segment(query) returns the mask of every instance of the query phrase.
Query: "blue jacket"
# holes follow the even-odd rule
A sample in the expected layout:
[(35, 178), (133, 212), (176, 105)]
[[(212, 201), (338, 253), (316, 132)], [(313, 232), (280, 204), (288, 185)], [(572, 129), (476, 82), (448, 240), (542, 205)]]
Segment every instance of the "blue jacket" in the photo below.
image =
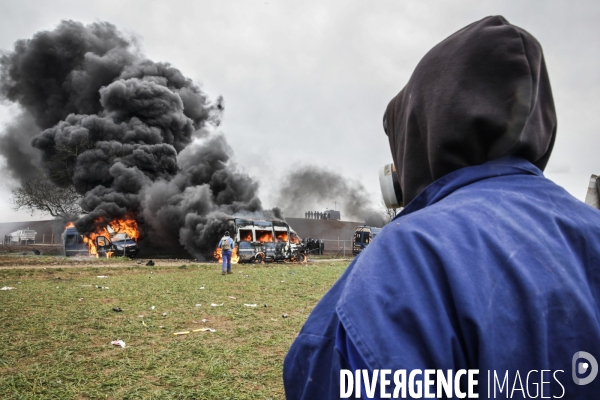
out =
[[(512, 389), (518, 371), (524, 388), (528, 372), (536, 370), (529, 382), (530, 396), (534, 395), (534, 381), (540, 384), (540, 370), (563, 371), (555, 373), (559, 383), (548, 372), (543, 376), (545, 396), (586, 399), (600, 398), (600, 376), (586, 386), (575, 385), (572, 375), (572, 358), (577, 351), (587, 351), (600, 360), (600, 212), (581, 202), (544, 177), (539, 169), (523, 159), (507, 157), (476, 166), (463, 168), (438, 179), (417, 196), (374, 240), (354, 261), (315, 308), (286, 356), (283, 374), (287, 399), (331, 399), (340, 397), (340, 369), (407, 369), (479, 369), (479, 398), (487, 398), (487, 371), (495, 371), (501, 382), (508, 370), (508, 386)], [(525, 398), (518, 384), (512, 398)], [(508, 387), (501, 393), (496, 386), (497, 398), (506, 398)]]

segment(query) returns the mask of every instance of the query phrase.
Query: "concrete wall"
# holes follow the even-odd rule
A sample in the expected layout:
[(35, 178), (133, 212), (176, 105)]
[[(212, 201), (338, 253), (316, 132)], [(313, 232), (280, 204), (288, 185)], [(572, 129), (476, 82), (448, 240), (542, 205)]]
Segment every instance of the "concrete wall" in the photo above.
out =
[(321, 220), (298, 218), (286, 218), (286, 221), (298, 234), (302, 238), (310, 237), (316, 239), (337, 240), (337, 239), (350, 241), (356, 228), (357, 227), (365, 224), (361, 222), (343, 221), (325, 220)]

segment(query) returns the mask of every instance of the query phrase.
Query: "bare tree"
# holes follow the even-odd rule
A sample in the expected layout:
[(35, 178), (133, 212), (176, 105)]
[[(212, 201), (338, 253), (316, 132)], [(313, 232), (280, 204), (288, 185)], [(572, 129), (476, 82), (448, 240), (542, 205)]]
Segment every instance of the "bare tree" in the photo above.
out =
[(72, 145), (56, 144), (54, 150), (54, 154), (48, 162), (49, 177), (55, 182), (59, 183), (61, 185), (68, 184), (72, 181), (75, 165), (80, 154), (94, 147), (92, 143), (86, 138)]
[(11, 201), (15, 211), (22, 209), (33, 215), (37, 212), (57, 218), (67, 218), (80, 215), (84, 213), (79, 204), (81, 197), (71, 185), (65, 188), (57, 186), (41, 171), (36, 177), (22, 182), (21, 187), (13, 191)]
[(385, 201), (384, 202), (383, 197), (380, 202), (380, 210), (386, 222), (387, 223), (391, 221), (396, 217), (397, 213), (401, 211), (403, 209), (401, 208), (387, 208)]

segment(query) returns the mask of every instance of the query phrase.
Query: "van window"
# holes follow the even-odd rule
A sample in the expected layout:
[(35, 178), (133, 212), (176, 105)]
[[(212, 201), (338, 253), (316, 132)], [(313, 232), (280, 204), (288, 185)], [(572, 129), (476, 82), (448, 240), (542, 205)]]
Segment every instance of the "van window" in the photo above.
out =
[(300, 239), (299, 238), (296, 234), (297, 233), (291, 232), (290, 235), (290, 242), (294, 244), (298, 244), (300, 243)]
[(240, 241), (245, 241), (249, 242), (252, 241), (252, 231), (249, 229), (240, 229), (239, 231)]
[(272, 231), (262, 230), (256, 229), (255, 233), (256, 235), (256, 240), (262, 243), (269, 242), (273, 242), (273, 233)]
[(66, 244), (69, 245), (74, 245), (76, 240), (76, 235), (70, 234), (66, 236)]

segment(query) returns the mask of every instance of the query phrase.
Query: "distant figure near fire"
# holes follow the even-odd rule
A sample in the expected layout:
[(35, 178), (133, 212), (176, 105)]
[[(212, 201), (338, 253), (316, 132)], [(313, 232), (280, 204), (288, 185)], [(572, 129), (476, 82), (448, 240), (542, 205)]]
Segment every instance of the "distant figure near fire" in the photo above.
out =
[(228, 231), (226, 231), (223, 237), (219, 243), (219, 247), (221, 250), (221, 254), (223, 258), (222, 269), (222, 275), (233, 273), (231, 267), (232, 251), (234, 246), (234, 241), (232, 240)]

